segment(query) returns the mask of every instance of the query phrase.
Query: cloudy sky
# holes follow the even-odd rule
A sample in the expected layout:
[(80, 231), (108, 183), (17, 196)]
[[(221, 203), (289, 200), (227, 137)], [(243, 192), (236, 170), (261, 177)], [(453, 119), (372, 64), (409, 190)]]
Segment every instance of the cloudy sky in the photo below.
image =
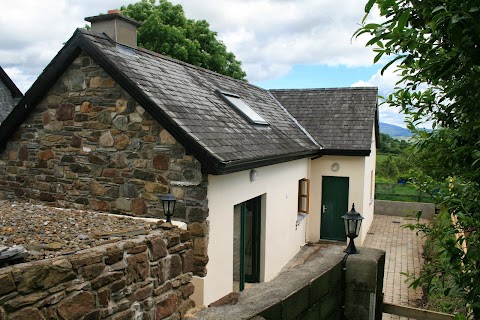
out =
[[(240, 60), (250, 82), (265, 88), (308, 88), (362, 86), (378, 86), (380, 95), (389, 94), (397, 80), (391, 72), (382, 77), (379, 73), (381, 65), (372, 65), (374, 55), (370, 48), (364, 48), (365, 39), (352, 39), (352, 35), (363, 18), (365, 1), (356, 0), (173, 0), (170, 2), (182, 4), (188, 18), (207, 20), (219, 37)], [(76, 29), (85, 25), (84, 17), (96, 15), (137, 1), (129, 0), (2, 0), (0, 4), (0, 65), (24, 93)], [(395, 110), (381, 106), (380, 121), (403, 126), (403, 117)]]

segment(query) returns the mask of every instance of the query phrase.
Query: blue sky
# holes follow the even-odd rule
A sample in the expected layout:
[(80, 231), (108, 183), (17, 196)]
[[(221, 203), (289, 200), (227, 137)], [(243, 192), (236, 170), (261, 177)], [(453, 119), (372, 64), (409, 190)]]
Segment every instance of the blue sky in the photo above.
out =
[(337, 66), (333, 67), (322, 65), (294, 65), (289, 73), (277, 78), (254, 82), (254, 84), (267, 89), (292, 88), (309, 88), (338, 87), (348, 87), (362, 79), (368, 79), (380, 69), (380, 66), (373, 65), (368, 67), (355, 67)]
[[(380, 65), (372, 65), (374, 54), (371, 48), (365, 48), (366, 38), (351, 38), (364, 16), (365, 0), (210, 0), (206, 1), (190, 0), (170, 0), (174, 3), (182, 5), (187, 18), (203, 19), (209, 22), (212, 30), (217, 32), (219, 38), (240, 60), (250, 82), (264, 88), (308, 88), (362, 86), (377, 86), (381, 95), (386, 95), (393, 90), (397, 78), (390, 70), (384, 77), (379, 74)], [(0, 13), (0, 65), (24, 93), (77, 28), (86, 25), (84, 18), (116, 9), (139, 0), (2, 0)], [(396, 110), (380, 105), (380, 121), (403, 126), (403, 116)], [(369, 21), (378, 21), (379, 15), (375, 12), (369, 17)]]

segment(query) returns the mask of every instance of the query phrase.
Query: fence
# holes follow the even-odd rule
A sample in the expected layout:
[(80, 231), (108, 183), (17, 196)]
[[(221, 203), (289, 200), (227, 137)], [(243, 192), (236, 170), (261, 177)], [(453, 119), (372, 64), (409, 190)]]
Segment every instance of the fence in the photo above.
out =
[(442, 313), (428, 310), (421, 309), (405, 306), (397, 305), (389, 303), (383, 303), (383, 312), (388, 314), (397, 315), (402, 317), (406, 317), (414, 319), (429, 320), (454, 320), (454, 316), (449, 314)]
[(375, 199), (380, 200), (400, 201), (409, 202), (423, 202), (432, 203), (433, 201), (432, 197), (428, 194), (417, 190), (415, 187), (408, 183), (375, 183)]

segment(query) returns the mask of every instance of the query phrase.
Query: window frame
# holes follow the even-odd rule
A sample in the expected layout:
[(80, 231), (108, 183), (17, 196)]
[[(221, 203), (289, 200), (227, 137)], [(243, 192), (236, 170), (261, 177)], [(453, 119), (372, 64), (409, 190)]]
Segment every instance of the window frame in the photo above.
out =
[[(225, 91), (215, 90), (216, 94), (220, 96), (224, 101), (236, 111), (245, 119), (252, 124), (264, 126), (269, 126), (269, 123), (249, 105), (237, 94)], [(236, 100), (240, 100), (240, 104), (235, 104)]]
[[(310, 179), (306, 178), (303, 178), (299, 180), (298, 191), (298, 212), (309, 214), (309, 209), (310, 185)], [(303, 201), (305, 198), (305, 209), (303, 206)], [(305, 188), (302, 188), (302, 184), (305, 184)], [(305, 193), (301, 193), (303, 189), (305, 189)]]

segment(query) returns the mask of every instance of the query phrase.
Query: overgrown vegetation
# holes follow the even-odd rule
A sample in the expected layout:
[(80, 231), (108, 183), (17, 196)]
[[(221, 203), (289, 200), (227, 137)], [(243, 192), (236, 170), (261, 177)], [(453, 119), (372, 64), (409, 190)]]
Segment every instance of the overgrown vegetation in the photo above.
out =
[[(467, 304), (467, 317), (480, 319), (480, 287), (477, 283), (480, 276), (480, 195), (480, 118), (478, 114), (478, 103), (480, 99), (480, 7), (478, 0), (421, 1), (417, 0), (369, 0), (365, 8), (367, 16), (374, 6), (378, 7), (383, 22), (363, 24), (355, 35), (368, 34), (372, 37), (367, 45), (373, 46), (376, 53), (374, 63), (387, 56), (389, 60), (382, 71), (397, 63), (400, 79), (394, 92), (386, 97), (385, 103), (398, 108), (407, 116), (410, 130), (414, 133), (412, 151), (422, 172), (415, 175), (413, 180), (418, 187), (435, 196), (436, 202), (443, 205), (448, 213), (454, 213), (458, 218), (456, 223), (441, 223), (430, 226), (418, 223), (412, 227), (425, 233), (428, 237), (445, 236), (438, 244), (440, 256), (436, 256), (435, 267), (425, 271), (424, 278), (446, 275), (451, 275), (450, 287), (442, 294), (454, 297), (458, 294)], [(416, 128), (426, 120), (431, 120), (436, 131), (428, 132)], [(464, 243), (468, 243), (468, 251), (465, 255), (459, 247)], [(457, 315), (458, 320), (463, 316)]]
[(405, 141), (395, 139), (387, 134), (380, 133), (380, 135), (377, 158), (376, 173), (376, 181), (383, 183), (395, 183), (399, 180), (408, 180), (410, 176), (410, 170), (414, 169), (415, 167), (410, 160), (410, 154), (408, 151), (410, 144)]
[[(444, 208), (439, 214), (435, 216), (431, 222), (430, 231), (425, 243), (424, 250), (424, 264), (419, 278), (413, 280), (413, 286), (422, 286), (427, 293), (428, 299), (424, 307), (428, 309), (451, 314), (458, 313), (466, 314), (466, 302), (461, 291), (455, 284), (454, 276), (443, 270), (443, 261), (449, 259), (448, 254), (444, 251), (444, 247), (443, 243), (450, 241), (455, 241), (455, 235), (440, 233), (452, 223), (450, 215)], [(416, 225), (409, 225), (414, 229)]]
[(411, 157), (409, 150), (410, 145), (408, 142), (395, 139), (386, 134), (380, 134), (379, 147), (379, 152), (384, 152), (377, 154), (375, 199), (382, 200), (400, 201), (409, 202), (432, 202), (432, 197), (423, 191), (417, 189), (411, 182), (412, 171), (417, 169), (415, 162)]

